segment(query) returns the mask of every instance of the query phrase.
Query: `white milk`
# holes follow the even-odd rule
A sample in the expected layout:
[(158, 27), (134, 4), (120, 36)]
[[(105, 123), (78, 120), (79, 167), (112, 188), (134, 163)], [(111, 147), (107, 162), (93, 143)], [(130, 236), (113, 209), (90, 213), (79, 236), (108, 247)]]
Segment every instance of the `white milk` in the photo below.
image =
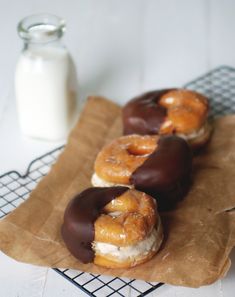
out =
[(73, 122), (76, 111), (76, 93), (71, 84), (71, 59), (66, 48), (50, 45), (41, 46), (33, 45), (30, 48), (23, 51), (17, 63), (15, 77), (15, 90), (19, 116), (20, 125), (24, 134), (32, 137), (53, 140), (57, 140), (65, 138)]

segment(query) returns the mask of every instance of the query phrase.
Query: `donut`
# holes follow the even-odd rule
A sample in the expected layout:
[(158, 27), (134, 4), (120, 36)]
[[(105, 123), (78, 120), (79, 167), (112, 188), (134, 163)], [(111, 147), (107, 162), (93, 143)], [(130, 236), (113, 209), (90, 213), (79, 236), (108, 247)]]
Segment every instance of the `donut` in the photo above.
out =
[(190, 179), (192, 163), (192, 156), (190, 147), (185, 140), (176, 136), (164, 136), (160, 137), (157, 135), (137, 135), (133, 134), (131, 135), (123, 136), (106, 145), (98, 154), (94, 166), (94, 173), (91, 180), (92, 185), (98, 187), (122, 186), (133, 187), (138, 190), (142, 191), (156, 198), (158, 205), (158, 209), (161, 211), (172, 209), (178, 201), (182, 199), (187, 192), (190, 184)]
[(159, 249), (163, 239), (162, 227), (155, 200), (150, 196), (142, 192), (126, 187), (98, 187), (89, 188), (74, 197), (68, 205), (65, 211), (63, 224), (61, 230), (62, 237), (69, 251), (79, 260), (84, 263), (93, 263), (97, 265), (109, 268), (129, 268), (145, 262), (154, 256)]
[(124, 107), (122, 111), (123, 129), (124, 135), (135, 134), (145, 135), (147, 134), (152, 135), (156, 134), (165, 135), (170, 135), (174, 134), (186, 140), (194, 150), (200, 148), (206, 144), (210, 138), (212, 130), (212, 124), (208, 121), (209, 105), (209, 101), (206, 97), (194, 91), (183, 89), (163, 89), (165, 90), (160, 90), (148, 92), (137, 97), (128, 102)]

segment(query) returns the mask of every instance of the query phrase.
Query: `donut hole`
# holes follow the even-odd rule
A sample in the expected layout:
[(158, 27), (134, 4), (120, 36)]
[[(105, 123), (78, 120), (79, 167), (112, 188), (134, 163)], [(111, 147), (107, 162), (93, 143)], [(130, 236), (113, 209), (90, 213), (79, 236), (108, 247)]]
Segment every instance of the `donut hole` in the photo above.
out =
[(127, 149), (127, 151), (129, 155), (138, 156), (148, 156), (149, 154), (150, 153), (146, 153), (141, 151), (136, 150), (138, 151), (131, 149)]
[(130, 145), (127, 149), (127, 151), (129, 155), (138, 156), (147, 156), (151, 154), (156, 148), (156, 144), (153, 145), (155, 146), (149, 146), (151, 147), (143, 145), (141, 146), (134, 143)]
[(112, 217), (115, 218), (121, 215), (123, 213), (120, 211), (114, 211), (113, 212), (109, 212), (106, 214)]

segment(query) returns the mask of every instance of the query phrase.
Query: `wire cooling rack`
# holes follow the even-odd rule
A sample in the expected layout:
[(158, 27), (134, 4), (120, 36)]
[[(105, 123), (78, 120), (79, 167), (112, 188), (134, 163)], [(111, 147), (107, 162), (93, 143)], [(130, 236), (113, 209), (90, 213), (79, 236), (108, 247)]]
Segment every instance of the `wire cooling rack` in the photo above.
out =
[[(60, 147), (38, 158), (31, 162), (24, 176), (15, 171), (8, 172), (0, 176), (0, 219), (8, 214), (29, 197), (30, 193), (36, 186), (40, 179), (48, 173), (51, 167), (64, 147)], [(54, 270), (85, 292), (89, 296), (106, 297), (110, 296), (115, 297), (124, 297), (129, 296), (136, 297), (145, 296), (162, 285), (162, 283), (144, 282), (144, 281), (86, 273), (69, 269), (56, 269)], [(211, 109), (211, 115), (223, 115), (235, 112), (235, 69), (226, 66), (222, 66), (204, 75), (185, 85), (186, 88), (198, 91), (210, 97)]]
[(206, 74), (190, 82), (184, 86), (189, 89), (194, 90), (206, 95), (210, 101), (211, 111), (211, 115), (215, 116), (235, 113), (235, 69), (231, 67), (227, 66), (222, 66), (217, 68)]

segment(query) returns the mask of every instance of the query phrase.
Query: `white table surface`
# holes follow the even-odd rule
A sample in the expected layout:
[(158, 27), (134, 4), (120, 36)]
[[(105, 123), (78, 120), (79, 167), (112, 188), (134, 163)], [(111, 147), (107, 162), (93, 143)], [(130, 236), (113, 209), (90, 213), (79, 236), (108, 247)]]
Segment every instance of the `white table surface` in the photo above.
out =
[[(37, 267), (16, 262), (0, 252), (0, 297), (58, 297), (62, 296), (64, 297), (87, 296), (83, 292), (51, 269)], [(31, 160), (59, 146), (63, 142), (58, 142), (54, 143), (28, 139), (22, 136), (19, 129), (18, 124), (16, 111), (13, 92), (11, 86), (9, 89), (5, 88), (5, 92), (2, 92), (0, 103), (0, 136), (1, 140), (0, 153), (0, 175), (10, 170), (17, 170), (23, 173), (26, 169)], [(235, 285), (234, 281), (235, 269), (235, 252), (233, 252), (232, 257), (233, 264), (227, 276), (223, 280), (219, 281), (212, 285), (196, 289), (176, 287), (165, 285), (148, 296), (155, 296), (168, 297), (172, 296), (189, 297), (193, 296), (208, 297), (220, 297), (224, 296), (229, 297), (234, 297)], [(131, 291), (129, 296), (132, 296)]]

